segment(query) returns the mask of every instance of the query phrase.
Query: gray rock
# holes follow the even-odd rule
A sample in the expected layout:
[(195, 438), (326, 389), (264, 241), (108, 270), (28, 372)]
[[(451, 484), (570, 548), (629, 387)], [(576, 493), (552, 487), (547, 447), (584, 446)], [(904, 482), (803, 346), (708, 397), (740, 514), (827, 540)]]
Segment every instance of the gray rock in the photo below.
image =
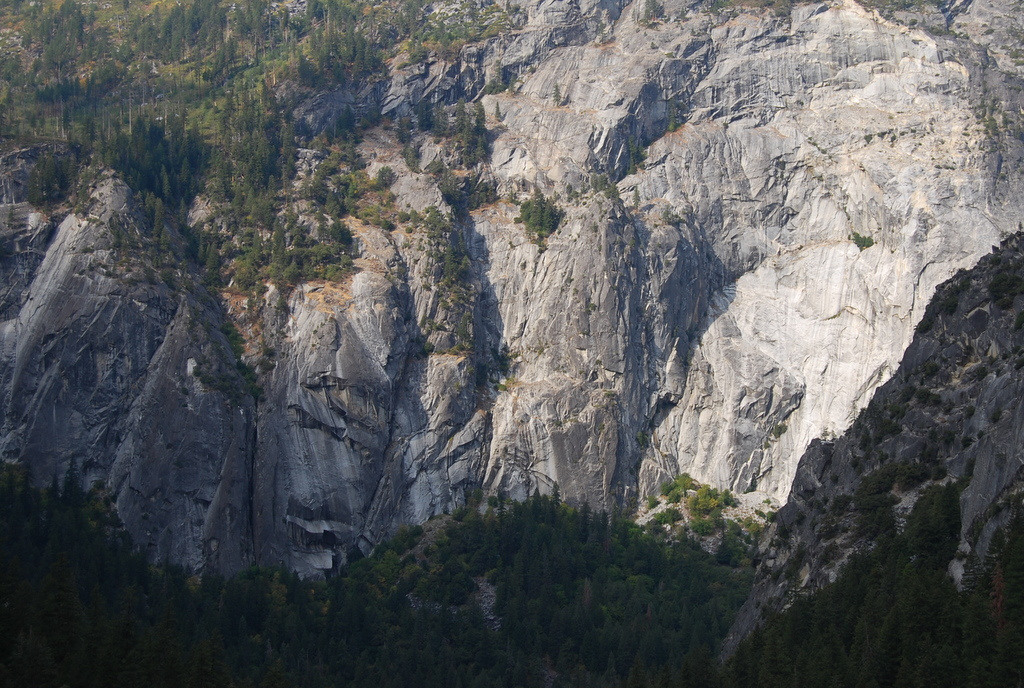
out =
[[(127, 186), (106, 176), (94, 185), (86, 212), (65, 216), (47, 243), (45, 225), (16, 227), (27, 239), (2, 261), (6, 273), (13, 263), (25, 278), (8, 284), (0, 330), (0, 396), (1, 403), (0, 454), (6, 462), (22, 462), (40, 484), (75, 469), (86, 486), (100, 480), (116, 502), (118, 513), (136, 544), (154, 559), (176, 562), (192, 569), (235, 571), (252, 562), (248, 498), (252, 433), (252, 402), (232, 403), (223, 392), (210, 390), (194, 376), (196, 361), (204, 361), (208, 372), (236, 385), (228, 345), (212, 325), (215, 315), (209, 306), (154, 279), (143, 249), (152, 241)], [(41, 262), (33, 257), (46, 250)]]
[[(789, 17), (735, 10), (719, 13), (669, 0), (662, 19), (645, 25), (635, 2), (527, 2), (503, 34), (409, 66), (396, 58), (390, 79), (323, 94), (284, 83), (277, 94), (310, 134), (329, 128), (344, 110), (408, 117), (422, 101), (446, 105), (482, 98), (493, 138), (491, 159), (470, 172), (495, 184), (503, 200), (459, 216), (451, 237), (432, 237), (422, 230), (389, 232), (352, 221), (360, 252), (357, 275), (338, 283), (311, 283), (246, 304), (230, 299), (230, 316), (249, 337), (248, 365), (258, 366), (261, 346), (276, 353), (259, 374), (260, 402), (249, 399), (219, 328), (221, 315), (184, 267), (173, 276), (180, 290), (146, 279), (145, 251), (119, 265), (113, 229), (126, 224), (144, 246), (146, 231), (124, 186), (107, 179), (93, 194), (91, 215), (71, 215), (55, 228), (19, 204), (4, 231), (0, 379), (5, 407), (0, 443), (7, 460), (25, 462), (40, 482), (76, 463), (86, 481), (105, 480), (133, 537), (156, 558), (230, 571), (250, 561), (287, 564), (307, 576), (325, 575), (346, 561), (354, 546), (366, 551), (398, 527), (459, 506), (475, 488), (520, 497), (558, 487), (566, 499), (602, 507), (628, 503), (682, 470), (716, 486), (757, 490), (779, 503), (789, 498), (799, 458), (815, 438), (839, 437), (897, 367), (936, 285), (983, 255), (1022, 222), (1019, 140), (974, 115), (983, 92), (1011, 123), (1020, 111), (1017, 76), (995, 69), (983, 49), (900, 25), (850, 2), (797, 6)], [(432, 176), (411, 170), (383, 127), (360, 144), (370, 172), (391, 166), (399, 208), (450, 212)], [(567, 217), (544, 242), (528, 236), (510, 199), (538, 189), (557, 198)], [(464, 248), (471, 264), (457, 284), (442, 281), (445, 241)], [(452, 157), (432, 136), (416, 132), (421, 165)], [(300, 180), (312, 173), (323, 153), (304, 149), (298, 162)], [(213, 207), (201, 199), (189, 215), (193, 222), (216, 221)], [(954, 21), (977, 29), (982, 10), (963, 9)], [(20, 178), (24, 166), (15, 155), (0, 180)], [(505, 92), (480, 95), (496, 76), (510, 86)]]
[(949, 562), (949, 571), (958, 585), (966, 571), (984, 560), (994, 533), (1007, 524), (1024, 491), (1024, 465), (1019, 440), (1024, 421), (1018, 402), (1024, 392), (1024, 360), (1021, 356), (1024, 334), (1015, 315), (1022, 305), (1021, 297), (1011, 294), (1004, 303), (992, 296), (998, 275), (1024, 275), (1024, 236), (1017, 234), (969, 271), (961, 272), (940, 288), (893, 378), (880, 387), (852, 427), (832, 442), (813, 441), (798, 463), (789, 499), (762, 538), (754, 590), (738, 616), (725, 647), (726, 655), (769, 613), (785, 607), (795, 594), (810, 592), (834, 580), (850, 556), (874, 547), (874, 533), (858, 527), (859, 514), (855, 497), (864, 478), (889, 465), (900, 464), (923, 467), (921, 484), (893, 485), (893, 511), (898, 528), (926, 487), (961, 480), (961, 541), (955, 558)]

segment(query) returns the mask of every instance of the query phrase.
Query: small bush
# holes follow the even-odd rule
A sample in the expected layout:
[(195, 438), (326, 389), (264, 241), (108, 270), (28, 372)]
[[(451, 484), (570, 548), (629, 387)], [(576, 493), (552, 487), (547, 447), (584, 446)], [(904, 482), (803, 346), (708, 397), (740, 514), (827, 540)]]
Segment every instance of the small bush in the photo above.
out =
[(865, 236), (855, 232), (853, 232), (850, 238), (861, 251), (862, 251), (874, 245), (874, 240), (869, 236)]
[(378, 187), (382, 190), (389, 189), (398, 179), (397, 175), (392, 168), (388, 166), (384, 166), (378, 170), (375, 181)]
[(695, 518), (718, 518), (723, 508), (730, 506), (734, 506), (737, 502), (734, 496), (727, 490), (720, 491), (714, 488), (702, 485), (697, 490), (696, 494), (690, 496), (686, 502), (691, 514)]
[(712, 534), (716, 528), (714, 522), (709, 518), (696, 518), (691, 521), (690, 526), (691, 530), (696, 534), (700, 536), (707, 536)]
[(1015, 273), (1007, 272), (999, 272), (991, 281), (989, 285), (989, 292), (994, 302), (1001, 308), (1006, 309), (1011, 307), (1014, 299), (1018, 295), (1024, 292), (1024, 278)]
[(682, 514), (678, 509), (670, 508), (655, 515), (655, 521), (661, 525), (668, 525), (676, 523), (682, 519)]

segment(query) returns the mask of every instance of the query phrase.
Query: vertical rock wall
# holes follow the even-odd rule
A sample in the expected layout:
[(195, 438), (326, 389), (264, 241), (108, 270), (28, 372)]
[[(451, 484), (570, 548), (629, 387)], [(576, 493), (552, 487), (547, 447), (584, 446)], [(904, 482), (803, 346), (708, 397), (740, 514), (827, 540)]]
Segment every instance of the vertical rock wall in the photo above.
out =
[[(527, 3), (510, 33), (464, 48), (457, 59), (394, 68), (390, 81), (313, 98), (295, 108), (296, 119), (313, 132), (349, 105), (408, 117), (421, 99), (446, 104), (482, 98), (492, 136), (491, 160), (470, 172), (496, 185), (502, 200), (475, 210), (438, 235), (421, 227), (388, 231), (350, 220), (361, 251), (355, 275), (339, 283), (307, 283), (289, 293), (226, 302), (229, 315), (250, 337), (245, 360), (260, 367), (258, 404), (248, 393), (220, 327), (222, 314), (186, 267), (156, 278), (145, 252), (147, 231), (125, 186), (107, 177), (93, 189), (90, 209), (50, 224), (11, 191), (0, 270), (10, 285), (0, 297), (0, 379), (4, 408), (0, 446), (5, 460), (26, 462), (43, 482), (74, 463), (86, 481), (104, 480), (135, 540), (157, 557), (230, 571), (251, 562), (284, 563), (307, 575), (321, 575), (343, 563), (354, 546), (367, 550), (402, 523), (418, 522), (463, 503), (467, 491), (479, 488), (518, 497), (558, 486), (563, 496), (604, 508), (647, 493), (681, 470), (708, 482), (786, 500), (800, 454), (813, 438), (839, 434), (895, 368), (936, 285), (983, 254), (1021, 222), (1018, 140), (986, 130), (973, 110), (981, 97), (996, 98), (1009, 116), (1018, 111), (1015, 76), (992, 69), (984, 50), (888, 21), (851, 2), (797, 6), (787, 17), (666, 2), (662, 18), (647, 22), (638, 3)], [(387, 129), (370, 132), (361, 145), (371, 175), (386, 164), (398, 174), (393, 190), (400, 208), (449, 212), (433, 176), (410, 170)], [(537, 190), (557, 199), (566, 219), (544, 241), (528, 235), (510, 198)], [(470, 266), (455, 285), (443, 281), (439, 250), (446, 241), (462, 246)], [(446, 153), (427, 133), (415, 133), (422, 168)], [(505, 92), (480, 95), (494, 78), (510, 85)], [(17, 155), (5, 180), (21, 178)], [(142, 250), (126, 254), (125, 236)]]
[[(157, 278), (144, 250), (152, 239), (128, 188), (115, 178), (103, 177), (93, 185), (86, 207), (63, 218), (55, 227), (17, 205), (3, 235), (9, 254), (0, 261), (7, 273), (19, 276), (6, 284), (0, 326), (0, 396), (3, 414), (0, 429), (0, 457), (23, 462), (37, 481), (45, 483), (74, 469), (87, 487), (100, 480), (115, 500), (119, 514), (136, 544), (155, 559), (175, 561), (189, 568), (234, 571), (252, 561), (250, 502), (253, 408), (236, 379), (225, 339), (216, 329), (216, 315), (184, 270), (168, 277), (182, 285), (176, 290)], [(222, 382), (220, 391), (199, 382), (197, 366)]]

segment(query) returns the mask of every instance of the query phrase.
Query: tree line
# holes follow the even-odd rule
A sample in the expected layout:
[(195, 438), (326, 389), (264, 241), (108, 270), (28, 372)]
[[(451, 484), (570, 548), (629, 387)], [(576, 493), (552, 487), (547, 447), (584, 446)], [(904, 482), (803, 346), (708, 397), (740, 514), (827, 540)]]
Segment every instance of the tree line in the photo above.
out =
[[(637, 670), (677, 669), (701, 656), (707, 662), (749, 585), (749, 571), (721, 566), (692, 543), (667, 541), (664, 535), (640, 528), (622, 515), (571, 508), (555, 497), (535, 496), (522, 504), (476, 495), (427, 540), (421, 527), (406, 528), (367, 558), (355, 560), (328, 581), (307, 581), (279, 568), (252, 568), (228, 580), (216, 575), (195, 576), (170, 566), (152, 566), (131, 549), (103, 490), (81, 491), (76, 474), (43, 490), (33, 488), (22, 470), (7, 468), (0, 479), (0, 685), (75, 686), (268, 686), (389, 685), (461, 686), (620, 685)], [(493, 605), (482, 604), (479, 590), (489, 587), (495, 591)]]

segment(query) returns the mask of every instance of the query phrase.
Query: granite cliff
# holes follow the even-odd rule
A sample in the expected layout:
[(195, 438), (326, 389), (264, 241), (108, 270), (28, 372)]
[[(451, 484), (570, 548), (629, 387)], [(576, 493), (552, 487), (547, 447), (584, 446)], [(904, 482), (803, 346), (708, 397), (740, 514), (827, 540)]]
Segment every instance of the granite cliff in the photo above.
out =
[(237, 376), (230, 346), (219, 328), (219, 310), (185, 269), (157, 274), (145, 251), (154, 240), (128, 186), (109, 175), (93, 180), (86, 192), (89, 199), (61, 220), (45, 218), (16, 197), (7, 207), (2, 264), (6, 287), (0, 303), (0, 354), (4, 412), (0, 450), (7, 459), (24, 457), (34, 476), (45, 482), (74, 469), (85, 484), (104, 483), (135, 542), (155, 559), (173, 561), (190, 568), (236, 569), (252, 560), (249, 508), (250, 457), (254, 440), (254, 409)]
[[(86, 201), (61, 220), (27, 206), (22, 188), (32, 149), (10, 153), (1, 161), (7, 216), (0, 268), (7, 277), (0, 337), (3, 458), (27, 463), (41, 482), (74, 466), (85, 482), (104, 481), (134, 539), (153, 554), (198, 569), (236, 570), (249, 563), (284, 563), (307, 575), (321, 575), (342, 564), (354, 546), (367, 550), (398, 527), (459, 506), (474, 488), (519, 497), (558, 486), (564, 498), (601, 507), (627, 503), (676, 473), (785, 502), (801, 455), (814, 438), (840, 435), (896, 368), (937, 285), (979, 259), (1020, 224), (1019, 87), (1015, 64), (994, 33), (975, 31), (999, 6), (886, 18), (853, 2), (800, 5), (785, 13), (667, 2), (654, 13), (640, 2), (528, 2), (510, 14), (510, 29), (449, 54), (393, 60), (387, 80), (312, 95), (280, 85), (277, 96), (314, 135), (349, 108), (397, 119), (415, 116), (420, 102), (453, 109), (459, 100), (482, 102), (490, 135), (490, 157), (456, 182), (492, 184), (499, 199), (430, 227), (415, 223), (390, 229), (350, 219), (360, 252), (345, 280), (266, 288), (261, 298), (208, 294), (195, 267), (152, 265), (144, 248), (153, 239), (126, 186), (107, 174), (78, 196)], [(368, 132), (359, 147), (371, 175), (388, 167), (398, 208), (452, 212), (432, 164), (450, 164), (452, 153), (427, 132), (415, 131), (406, 145), (386, 126)], [(547, 238), (526, 232), (515, 204), (536, 191), (556, 200), (566, 217)], [(466, 258), (455, 284), (442, 283), (448, 244)], [(296, 184), (312, 174), (325, 156), (312, 148), (300, 152)], [(194, 225), (217, 228), (218, 216), (202, 196), (189, 216)]]
[(1024, 236), (1017, 233), (970, 270), (960, 272), (939, 289), (893, 377), (883, 385), (847, 432), (832, 441), (814, 440), (799, 462), (789, 499), (763, 537), (759, 550), (758, 580), (735, 625), (726, 646), (727, 654), (768, 613), (786, 607), (795, 595), (811, 592), (835, 580), (845, 562), (855, 553), (870, 550), (888, 522), (901, 529), (919, 497), (931, 485), (955, 482), (960, 489), (960, 542), (954, 558), (948, 562), (948, 572), (959, 586), (968, 572), (980, 570), (994, 536), (1019, 511), (1022, 486), (1021, 457), (1018, 449), (1022, 423), (1020, 407), (1024, 343), (1020, 313)]

